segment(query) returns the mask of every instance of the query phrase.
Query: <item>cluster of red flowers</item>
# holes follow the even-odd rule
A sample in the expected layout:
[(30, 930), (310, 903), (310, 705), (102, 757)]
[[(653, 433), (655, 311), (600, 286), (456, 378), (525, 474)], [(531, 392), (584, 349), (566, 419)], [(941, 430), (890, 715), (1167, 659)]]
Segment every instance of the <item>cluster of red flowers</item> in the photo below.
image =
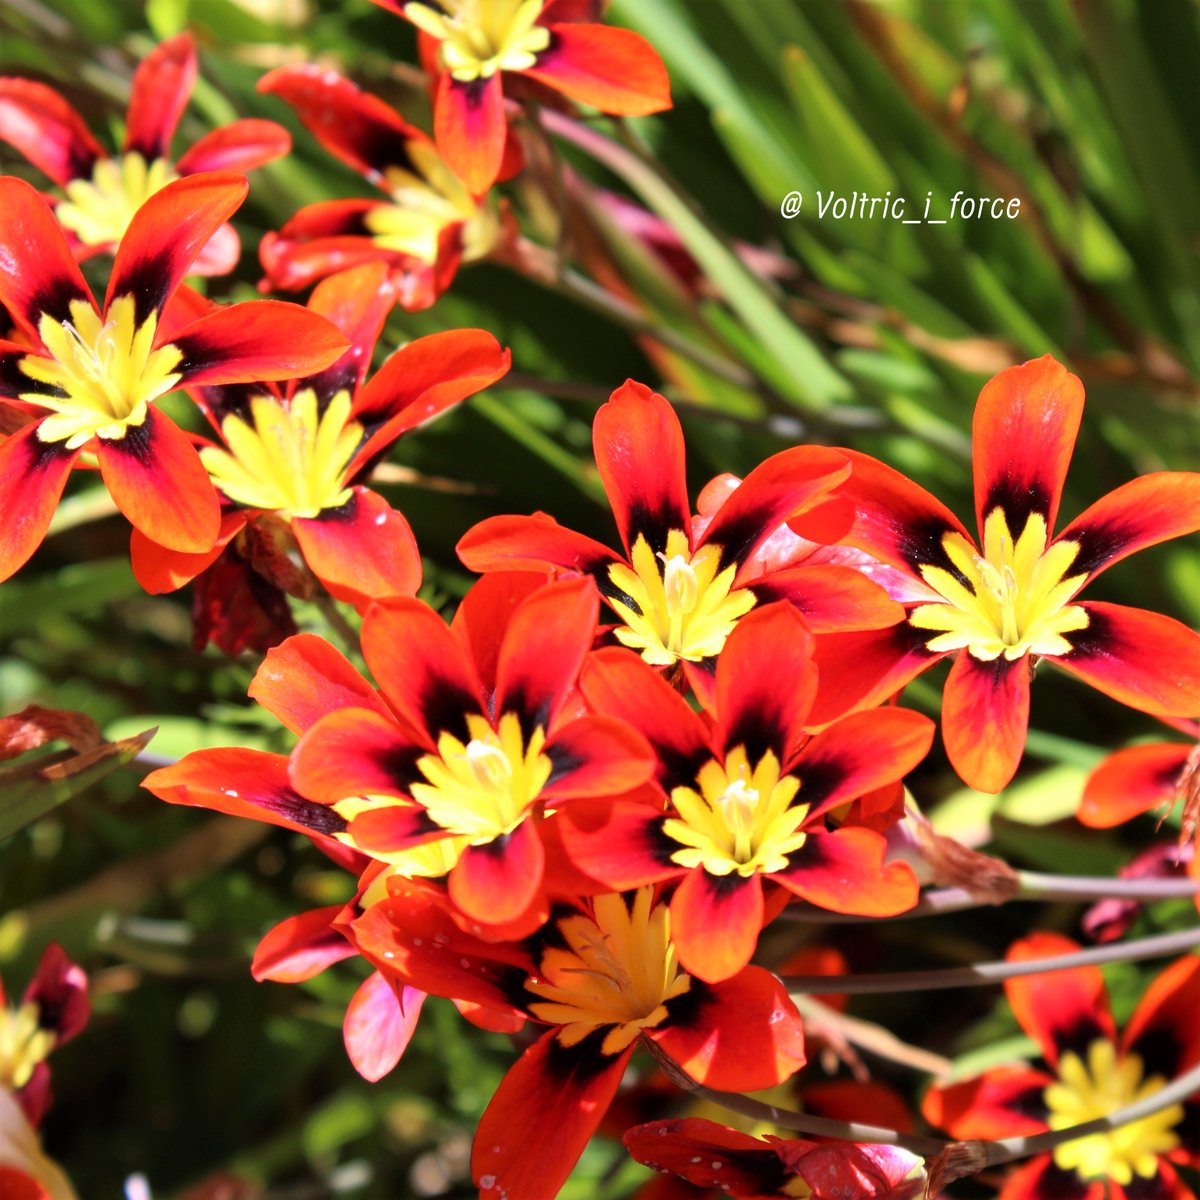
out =
[[(794, 904), (874, 918), (906, 912), (919, 898), (915, 872), (888, 849), (904, 813), (904, 781), (931, 749), (934, 721), (890, 702), (918, 673), (951, 656), (940, 722), (948, 759), (967, 784), (994, 793), (1010, 782), (1024, 753), (1033, 662), (1051, 662), (1132, 708), (1175, 721), (1200, 714), (1200, 635), (1162, 615), (1076, 598), (1087, 582), (1137, 549), (1200, 529), (1200, 474), (1148, 474), (1099, 501), (1055, 535), (1057, 508), (1084, 405), (1081, 382), (1049, 357), (1005, 370), (983, 388), (973, 423), (977, 543), (955, 515), (906, 477), (857, 450), (799, 445), (688, 497), (682, 429), (668, 401), (629, 381), (596, 414), (593, 449), (621, 546), (602, 545), (543, 514), (495, 516), (466, 533), (458, 552), (477, 580), (449, 622), (417, 597), (422, 563), (408, 522), (363, 481), (397, 437), (503, 377), (510, 355), (484, 330), (453, 330), (415, 340), (369, 372), (390, 309), (431, 304), (462, 262), (488, 254), (505, 233), (487, 190), (520, 163), (506, 132), (511, 102), (550, 89), (610, 113), (645, 114), (669, 104), (662, 62), (637, 35), (591, 22), (584, 0), (376, 0), (417, 25), (436, 100), (432, 139), (343, 78), (307, 65), (273, 71), (260, 88), (289, 102), (323, 145), (387, 194), (305, 207), (261, 246), (267, 287), (316, 286), (306, 307), (265, 300), (220, 307), (182, 283), (188, 273), (230, 268), (238, 249), (226, 223), (248, 190), (239, 173), (286, 150), (286, 135), (270, 122), (242, 121), (212, 133), (171, 165), (167, 146), (196, 70), (189, 39), (166, 42), (139, 69), (122, 155), (109, 158), (56, 94), (26, 81), (0, 80), (0, 130), (62, 189), (52, 205), (20, 179), (0, 179), (0, 299), (15, 329), (0, 351), (0, 493), (22, 498), (0, 514), (0, 580), (20, 569), (43, 539), (72, 467), (96, 468), (131, 526), (134, 573), (151, 593), (195, 583), (198, 643), (267, 651), (250, 694), (298, 738), (291, 754), (201, 749), (145, 780), (158, 797), (299, 830), (357, 879), (353, 900), (293, 917), (265, 936), (254, 963), (256, 977), (296, 982), (354, 954), (375, 968), (346, 1013), (346, 1045), (359, 1071), (374, 1080), (400, 1060), (426, 995), (448, 999), (485, 1030), (537, 1029), (481, 1119), (471, 1166), (483, 1197), (550, 1200), (598, 1127), (639, 1044), (696, 1083), (740, 1093), (786, 1082), (806, 1060), (801, 1018), (779, 979), (753, 961), (763, 928)], [(1170, 974), (1118, 1046), (1090, 981), (1054, 995), (1014, 986), (1012, 1001), (1058, 1075), (1033, 1071), (933, 1093), (927, 1115), (957, 1133), (1060, 1128), (1098, 1110), (1113, 1071), (1123, 1100), (1198, 1057), (1196, 1031), (1178, 1035), (1170, 1057), (1157, 1035), (1196, 1001), (1193, 963)], [(919, 1184), (915, 1156), (883, 1146), (757, 1140), (699, 1120), (640, 1125), (625, 1136), (634, 1157), (739, 1196), (904, 1196)], [(1197, 1122), (1180, 1107), (1132, 1129), (1128, 1145), (1073, 1143), (1025, 1168), (1021, 1189), (1081, 1197), (1105, 1177), (1165, 1197), (1177, 1186), (1162, 1158), (1183, 1150)], [(359, 610), (365, 675), (321, 637), (297, 633), (286, 600), (317, 587)], [(1137, 764), (1176, 788), (1193, 758), (1185, 746), (1142, 751)], [(209, 432), (185, 433), (156, 403), (178, 389), (192, 399)], [(78, 260), (115, 248), (103, 305), (95, 302)]]

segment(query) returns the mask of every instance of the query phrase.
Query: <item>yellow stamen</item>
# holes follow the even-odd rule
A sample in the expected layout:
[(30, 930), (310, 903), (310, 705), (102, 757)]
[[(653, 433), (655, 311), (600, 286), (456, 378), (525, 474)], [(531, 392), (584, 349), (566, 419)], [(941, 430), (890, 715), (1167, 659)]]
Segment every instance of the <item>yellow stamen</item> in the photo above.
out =
[(91, 180), (75, 179), (65, 185), (66, 199), (56, 207), (55, 214), (62, 225), (76, 234), (80, 241), (89, 246), (105, 245), (120, 241), (137, 210), (153, 195), (178, 177), (165, 159), (156, 159), (149, 165), (140, 153), (133, 152), (114, 158), (101, 158), (96, 163)]
[(397, 166), (388, 168), (384, 182), (395, 203), (373, 208), (365, 215), (365, 225), (381, 248), (406, 254), (430, 264), (437, 262), (440, 235), (448, 226), (461, 223), (462, 259), (466, 263), (485, 257), (495, 245), (501, 232), (494, 207), (486, 202), (476, 202), (464, 184), (446, 165), (432, 145), (414, 141), (408, 148), (413, 171)]
[(473, 715), (466, 717), (470, 739), (465, 743), (445, 732), (438, 739), (436, 755), (424, 755), (416, 765), (428, 783), (415, 783), (410, 787), (411, 796), (425, 808), (430, 819), (453, 834), (465, 838), (468, 845), (483, 845), (515, 829), (524, 819), (551, 775), (552, 761), (542, 752), (546, 738), (541, 727), (535, 729), (526, 745), (516, 713), (504, 713), (495, 729), (483, 716)]
[[(1118, 1059), (1115, 1045), (1103, 1037), (1090, 1043), (1086, 1066), (1075, 1052), (1063, 1053), (1059, 1065), (1059, 1081), (1045, 1088), (1044, 1099), (1049, 1112), (1048, 1121), (1051, 1130), (1063, 1129), (1099, 1117), (1152, 1096), (1164, 1087), (1167, 1081), (1158, 1075), (1143, 1079), (1143, 1061), (1134, 1053)], [(1135, 1175), (1149, 1180), (1158, 1170), (1158, 1156), (1169, 1153), (1182, 1143), (1173, 1128), (1183, 1120), (1184, 1108), (1178, 1103), (1144, 1119), (1113, 1130), (1073, 1140), (1054, 1148), (1054, 1163), (1064, 1171), (1075, 1170), (1081, 1180), (1106, 1179), (1128, 1187)]]
[(51, 357), (27, 355), (19, 361), (20, 371), (30, 379), (61, 391), (58, 395), (41, 392), (20, 393), (20, 398), (52, 411), (37, 429), (42, 442), (66, 442), (66, 449), (76, 449), (96, 437), (111, 440), (123, 438), (127, 429), (145, 422), (148, 405), (177, 384), (181, 377), (175, 370), (183, 356), (173, 344), (153, 348), (158, 319), (153, 314), (138, 326), (133, 296), (121, 296), (109, 306), (106, 321), (84, 300), (70, 301), (71, 320), (61, 322), (43, 314), (38, 325), (39, 336)]
[(267, 394), (250, 398), (251, 425), (237, 415), (227, 416), (221, 426), (228, 448), (208, 447), (201, 450), (201, 457), (215, 484), (231, 500), (246, 507), (280, 512), (284, 517), (315, 517), (323, 510), (342, 506), (352, 495), (345, 478), (348, 467), (363, 438), (363, 427), (350, 419), (351, 401), (349, 391), (338, 391), (321, 413), (314, 391), (302, 388), (286, 404)]
[(40, 1028), (38, 1007), (32, 1003), (26, 1003), (14, 1010), (0, 1008), (0, 1087), (13, 1092), (29, 1082), (34, 1070), (47, 1056), (55, 1044), (55, 1034), (50, 1030)]
[(539, 53), (550, 45), (550, 30), (536, 24), (543, 7), (543, 0), (438, 0), (437, 6), (413, 1), (404, 5), (405, 15), (419, 28), (440, 42), (438, 53), (440, 66), (461, 83), (490, 78), (497, 70), (522, 71), (534, 66)]
[(1009, 662), (1027, 655), (1063, 655), (1073, 648), (1063, 635), (1088, 626), (1087, 610), (1069, 603), (1085, 576), (1068, 574), (1079, 552), (1079, 543), (1065, 540), (1048, 546), (1048, 530), (1043, 515), (1032, 513), (1018, 539), (1013, 539), (1003, 510), (997, 507), (985, 518), (983, 555), (978, 554), (960, 533), (946, 533), (941, 542), (960, 579), (947, 568), (924, 564), (919, 571), (926, 582), (945, 598), (945, 603), (922, 604), (909, 615), (912, 626), (937, 634), (926, 643), (929, 651), (940, 653), (965, 648), (980, 661), (993, 661), (1002, 655)]
[(697, 777), (698, 791), (685, 787), (675, 787), (671, 796), (677, 815), (664, 822), (663, 832), (685, 848), (673, 852), (670, 860), (685, 868), (703, 867), (710, 875), (725, 876), (736, 872), (743, 877), (785, 870), (789, 856), (802, 847), (807, 837), (800, 829), (809, 812), (808, 804), (793, 804), (801, 783), (794, 775), (780, 775), (780, 763), (769, 750), (751, 771), (745, 749), (739, 746), (728, 754), (723, 764), (711, 759), (700, 770)]
[(644, 536), (638, 535), (631, 556), (633, 569), (622, 563), (609, 566), (609, 580), (623, 595), (628, 596), (636, 607), (610, 596), (609, 602), (626, 625), (614, 632), (622, 644), (640, 651), (644, 660), (652, 666), (670, 666), (680, 659), (696, 661), (717, 655), (740, 618), (752, 608), (757, 600), (749, 588), (730, 592), (737, 567), (733, 563), (719, 571), (720, 547), (705, 544), (693, 556), (685, 532), (673, 529), (668, 535), (665, 553), (655, 556)]
[(538, 1019), (561, 1026), (557, 1039), (565, 1046), (575, 1045), (595, 1029), (612, 1025), (601, 1045), (602, 1053), (617, 1054), (627, 1048), (643, 1029), (656, 1028), (667, 1016), (666, 1002), (689, 990), (692, 978), (679, 968), (670, 933), (668, 905), (653, 903), (653, 888), (642, 888), (629, 898), (614, 894), (596, 897), (591, 916), (577, 913), (558, 923), (566, 948), (548, 948), (541, 961), (538, 978), (526, 983), (527, 989), (541, 999), (529, 1008)]

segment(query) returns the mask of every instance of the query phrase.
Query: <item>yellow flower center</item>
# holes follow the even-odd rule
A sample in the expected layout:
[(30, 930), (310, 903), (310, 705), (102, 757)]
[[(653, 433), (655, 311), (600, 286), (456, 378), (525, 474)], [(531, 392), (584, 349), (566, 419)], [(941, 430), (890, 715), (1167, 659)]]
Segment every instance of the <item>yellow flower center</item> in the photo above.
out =
[(141, 153), (131, 152), (118, 157), (98, 159), (91, 180), (75, 179), (65, 185), (66, 198), (54, 209), (59, 222), (88, 246), (107, 245), (121, 239), (136, 212), (146, 200), (178, 177), (165, 159), (157, 159), (148, 165)]
[(500, 70), (525, 70), (535, 65), (537, 54), (550, 46), (550, 30), (536, 24), (543, 7), (543, 0), (438, 0), (437, 5), (415, 2), (404, 5), (405, 15), (419, 28), (439, 41), (439, 64), (461, 83), (487, 78)]
[[(1059, 1064), (1059, 1081), (1045, 1088), (1044, 1096), (1051, 1130), (1058, 1130), (1101, 1117), (1117, 1109), (1144, 1100), (1161, 1090), (1167, 1082), (1161, 1075), (1143, 1079), (1143, 1063), (1135, 1053), (1118, 1060), (1114, 1044), (1103, 1038), (1091, 1042), (1086, 1066), (1074, 1052), (1064, 1053)], [(1106, 1132), (1079, 1138), (1054, 1148), (1054, 1163), (1064, 1171), (1075, 1170), (1081, 1180), (1106, 1178), (1128, 1187), (1135, 1174), (1147, 1180), (1156, 1174), (1159, 1154), (1166, 1154), (1180, 1145), (1180, 1138), (1172, 1129), (1184, 1119), (1184, 1108), (1178, 1103), (1144, 1119)]]
[(666, 1002), (688, 991), (692, 978), (679, 968), (670, 935), (668, 906), (653, 903), (653, 888), (643, 888), (632, 895), (630, 904), (623, 895), (611, 894), (594, 898), (592, 916), (579, 913), (559, 922), (559, 930), (567, 946), (549, 948), (543, 956), (538, 977), (526, 984), (527, 989), (542, 1000), (529, 1006), (536, 1018), (562, 1027), (557, 1036), (563, 1046), (575, 1045), (595, 1029), (613, 1025), (600, 1046), (604, 1054), (621, 1053), (644, 1029), (657, 1027), (667, 1016)]
[(705, 544), (693, 556), (685, 532), (673, 529), (668, 535), (666, 551), (656, 556), (643, 535), (639, 535), (632, 550), (633, 569), (621, 562), (609, 566), (609, 579), (620, 595), (606, 597), (626, 625), (614, 631), (620, 643), (640, 651), (644, 660), (652, 666), (670, 666), (680, 659), (696, 661), (718, 655), (739, 619), (752, 609), (757, 599), (748, 588), (730, 592), (736, 571), (735, 563), (719, 571), (720, 547)]
[(380, 248), (410, 255), (431, 264), (437, 261), (439, 236), (448, 225), (462, 223), (462, 259), (466, 262), (475, 261), (489, 254), (499, 237), (499, 221), (491, 204), (477, 202), (462, 182), (446, 165), (432, 144), (414, 143), (408, 148), (414, 171), (397, 166), (388, 168), (384, 181), (395, 203), (374, 208), (366, 214), (365, 224)]
[(158, 320), (154, 315), (138, 326), (133, 296), (122, 296), (113, 301), (104, 320), (85, 300), (70, 301), (71, 320), (57, 321), (43, 313), (38, 326), (39, 337), (51, 356), (27, 355), (19, 363), (22, 374), (39, 383), (57, 389), (58, 395), (44, 391), (21, 393), (20, 398), (52, 411), (39, 427), (38, 436), (42, 442), (66, 442), (66, 449), (78, 449), (94, 436), (111, 440), (121, 439), (128, 428), (145, 422), (148, 404), (175, 386), (181, 377), (175, 370), (183, 356), (174, 345), (152, 348)]
[(795, 776), (780, 774), (780, 763), (769, 750), (751, 770), (744, 748), (739, 746), (727, 755), (723, 764), (712, 759), (699, 770), (696, 790), (682, 786), (673, 789), (671, 798), (677, 815), (664, 822), (663, 833), (684, 846), (671, 855), (671, 861), (688, 868), (703, 867), (710, 875), (725, 876), (735, 872), (743, 877), (785, 870), (789, 856), (803, 846), (807, 835), (799, 830), (810, 809), (807, 804), (793, 804), (801, 783)]
[(37, 1065), (44, 1060), (54, 1046), (56, 1034), (39, 1026), (37, 1005), (26, 1003), (14, 1010), (0, 1008), (0, 1087), (10, 1091), (18, 1089), (28, 1083)]
[(352, 495), (345, 483), (346, 471), (363, 437), (363, 427), (350, 420), (351, 398), (345, 389), (335, 394), (322, 414), (312, 388), (300, 389), (286, 404), (267, 393), (250, 398), (250, 423), (231, 413), (221, 424), (228, 450), (212, 446), (201, 449), (201, 458), (216, 486), (231, 500), (246, 507), (280, 512), (287, 517), (315, 517), (324, 509), (340, 507)]
[(424, 755), (416, 764), (428, 783), (414, 783), (410, 789), (411, 796), (425, 808), (430, 819), (450, 833), (464, 837), (468, 845), (482, 845), (514, 830), (524, 819), (551, 775), (552, 763), (543, 752), (545, 734), (538, 726), (526, 745), (516, 713), (504, 713), (495, 730), (484, 716), (467, 716), (469, 738), (465, 744), (447, 732), (438, 737), (437, 755)]
[[(364, 909), (388, 896), (387, 881), (392, 875), (407, 879), (418, 878), (443, 878), (456, 864), (469, 843), (465, 837), (445, 837), (435, 839), (404, 850), (387, 853), (367, 851), (370, 857), (389, 864), (391, 869), (381, 873), (363, 894), (361, 904)], [(349, 820), (366, 809), (398, 804), (394, 798), (379, 796), (368, 796), (349, 801), (341, 801), (335, 807), (339, 814)], [(361, 850), (349, 834), (336, 834), (337, 839), (354, 848)]]
[(981, 556), (960, 533), (946, 533), (941, 540), (944, 550), (961, 577), (944, 568), (926, 564), (919, 569), (923, 579), (947, 601), (918, 606), (908, 618), (914, 627), (936, 633), (927, 643), (928, 650), (939, 653), (965, 648), (980, 661), (993, 661), (1001, 655), (1010, 662), (1027, 655), (1063, 655), (1073, 648), (1063, 634), (1087, 628), (1088, 618), (1085, 609), (1068, 603), (1085, 576), (1067, 574), (1079, 551), (1079, 543), (1067, 541), (1048, 546), (1048, 530), (1043, 515), (1032, 513), (1018, 539), (1012, 537), (1003, 510), (997, 506), (985, 520), (983, 552)]

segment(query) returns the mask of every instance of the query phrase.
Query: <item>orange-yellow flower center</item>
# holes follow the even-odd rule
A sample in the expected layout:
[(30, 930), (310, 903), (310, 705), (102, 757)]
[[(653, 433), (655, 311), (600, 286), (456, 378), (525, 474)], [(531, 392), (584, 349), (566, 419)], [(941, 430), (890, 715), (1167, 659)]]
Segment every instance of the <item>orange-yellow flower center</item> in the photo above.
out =
[(692, 554), (686, 533), (673, 529), (668, 535), (665, 552), (655, 555), (644, 536), (639, 535), (632, 550), (632, 568), (621, 562), (609, 565), (609, 580), (621, 595), (608, 600), (625, 624), (614, 632), (620, 643), (641, 652), (642, 658), (651, 666), (670, 666), (680, 659), (696, 661), (717, 655), (740, 618), (752, 609), (757, 599), (749, 589), (730, 590), (736, 573), (735, 563), (720, 570), (720, 547), (706, 544)]
[(723, 763), (710, 759), (697, 774), (697, 789), (676, 787), (670, 796), (677, 815), (664, 822), (663, 832), (684, 847), (671, 854), (671, 861), (688, 868), (701, 867), (712, 875), (725, 876), (734, 873), (744, 876), (782, 871), (788, 866), (788, 856), (802, 847), (807, 837), (800, 829), (809, 811), (808, 804), (793, 804), (801, 782), (793, 775), (781, 776), (779, 760), (769, 750), (752, 770), (743, 746), (728, 753)]
[(909, 617), (912, 626), (935, 634), (927, 643), (928, 650), (939, 653), (965, 648), (980, 661), (993, 661), (1002, 655), (1012, 662), (1026, 655), (1062, 655), (1071, 651), (1071, 643), (1062, 635), (1087, 628), (1088, 618), (1085, 609), (1069, 603), (1085, 576), (1068, 574), (1080, 548), (1077, 542), (1063, 541), (1048, 546), (1048, 529), (1043, 515), (1032, 513), (1019, 537), (1014, 540), (1002, 509), (997, 507), (986, 517), (982, 555), (960, 533), (945, 533), (941, 544), (961, 578), (946, 568), (926, 564), (919, 569), (924, 580), (945, 599), (945, 603), (920, 604)]
[(537, 976), (525, 985), (540, 1000), (530, 1005), (530, 1012), (540, 1020), (561, 1026), (557, 1039), (565, 1046), (573, 1046), (596, 1029), (612, 1025), (601, 1044), (602, 1053), (619, 1054), (645, 1029), (656, 1028), (667, 1016), (666, 1002), (688, 991), (692, 978), (679, 968), (671, 937), (668, 905), (653, 903), (653, 888), (643, 888), (628, 897), (612, 894), (595, 897), (590, 915), (579, 913), (558, 922), (565, 947), (552, 946), (544, 953)]
[(387, 169), (383, 183), (391, 193), (394, 203), (369, 209), (364, 223), (382, 249), (410, 255), (430, 265), (438, 260), (440, 234), (450, 225), (461, 225), (462, 259), (466, 263), (485, 257), (497, 243), (500, 230), (495, 210), (489, 203), (476, 201), (465, 185), (446, 165), (432, 144), (414, 141), (408, 146), (412, 170), (395, 165)]
[(153, 195), (178, 177), (165, 159), (157, 159), (148, 164), (140, 153), (132, 152), (116, 157), (98, 159), (91, 180), (77, 179), (67, 182), (65, 189), (66, 199), (58, 204), (55, 213), (60, 223), (75, 234), (83, 244), (93, 247), (120, 241), (138, 208)]
[(439, 41), (439, 64), (461, 83), (486, 78), (501, 70), (525, 70), (535, 65), (537, 54), (550, 46), (550, 30), (536, 24), (543, 8), (543, 0), (437, 0), (436, 4), (413, 2), (404, 5), (404, 14), (420, 29)]
[(11, 1091), (21, 1088), (29, 1081), (37, 1065), (44, 1060), (52, 1049), (56, 1040), (53, 1031), (39, 1027), (39, 1013), (36, 1004), (26, 1003), (14, 1010), (0, 1007), (0, 1089)]
[[(1086, 1065), (1074, 1051), (1063, 1054), (1059, 1064), (1059, 1080), (1044, 1090), (1050, 1129), (1059, 1130), (1097, 1118), (1154, 1095), (1167, 1084), (1162, 1076), (1143, 1077), (1143, 1063), (1135, 1053), (1119, 1058), (1114, 1043), (1102, 1038), (1090, 1043)], [(1147, 1180), (1157, 1173), (1159, 1156), (1180, 1146), (1180, 1139), (1174, 1129), (1184, 1118), (1183, 1106), (1177, 1103), (1142, 1120), (1109, 1131), (1080, 1138), (1054, 1148), (1054, 1163), (1064, 1171), (1074, 1170), (1082, 1180), (1107, 1179), (1128, 1187), (1135, 1175)]]
[(144, 423), (148, 405), (177, 384), (181, 377), (176, 371), (183, 356), (173, 344), (154, 348), (157, 319), (154, 315), (137, 325), (134, 298), (122, 295), (113, 301), (103, 319), (86, 300), (70, 301), (71, 320), (59, 321), (43, 314), (38, 325), (39, 336), (50, 356), (25, 355), (18, 366), (25, 376), (57, 391), (20, 393), (20, 398), (52, 411), (37, 429), (42, 442), (65, 442), (68, 449), (76, 449), (95, 437), (111, 440), (121, 439), (129, 428)]
[(250, 423), (236, 415), (226, 416), (221, 427), (228, 449), (205, 447), (200, 455), (215, 485), (231, 500), (246, 507), (279, 512), (286, 517), (315, 517), (323, 510), (345, 504), (351, 493), (345, 482), (347, 469), (363, 437), (363, 427), (350, 419), (351, 401), (349, 391), (338, 391), (321, 413), (315, 393), (308, 388), (300, 390), (286, 403), (266, 393), (250, 398)]

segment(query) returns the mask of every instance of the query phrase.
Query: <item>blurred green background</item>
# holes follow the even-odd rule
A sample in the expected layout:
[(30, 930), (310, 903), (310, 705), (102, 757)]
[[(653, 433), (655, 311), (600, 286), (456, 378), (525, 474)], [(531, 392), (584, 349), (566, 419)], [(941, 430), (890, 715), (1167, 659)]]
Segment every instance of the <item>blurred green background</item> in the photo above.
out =
[[(431, 311), (393, 315), (379, 352), (436, 329), (477, 324), (513, 348), (515, 378), (398, 444), (381, 488), (410, 519), (426, 560), (426, 599), (449, 606), (468, 584), (452, 546), (473, 523), (490, 514), (541, 509), (606, 541), (614, 535), (590, 456), (590, 415), (628, 375), (653, 383), (681, 405), (694, 490), (718, 470), (746, 471), (768, 454), (802, 440), (857, 445), (910, 474), (965, 516), (970, 513), (970, 413), (981, 383), (1006, 365), (1051, 352), (1084, 377), (1089, 404), (1063, 507), (1065, 519), (1139, 472), (1197, 466), (1200, 274), (1200, 16), (1191, 0), (1008, 0), (833, 2), (814, 0), (614, 0), (608, 16), (642, 32), (668, 61), (676, 109), (623, 130), (588, 122), (612, 149), (604, 163), (559, 143), (567, 168), (538, 166), (503, 189), (527, 238), (566, 254), (558, 279), (540, 283), (498, 263), (469, 266)], [(508, 1039), (470, 1032), (447, 1005), (431, 1003), (403, 1065), (378, 1086), (359, 1081), (340, 1048), (340, 1016), (363, 972), (351, 962), (299, 987), (252, 983), (247, 961), (258, 936), (284, 915), (346, 897), (348, 880), (297, 837), (163, 805), (139, 790), (132, 766), (0, 845), (0, 972), (16, 994), (46, 940), (59, 939), (93, 974), (96, 1011), (90, 1031), (54, 1060), (57, 1102), (44, 1131), (84, 1197), (118, 1196), (126, 1176), (143, 1172), (158, 1197), (175, 1196), (220, 1170), (239, 1174), (279, 1197), (469, 1196), (465, 1160), (472, 1126), (512, 1054)], [(8, 0), (0, 6), (0, 67), (60, 88), (107, 146), (118, 138), (133, 66), (159, 38), (190, 28), (200, 45), (202, 74), (175, 147), (236, 116), (270, 116), (294, 132), (293, 156), (258, 171), (237, 222), (246, 251), (240, 271), (207, 287), (220, 300), (255, 296), (257, 239), (314, 200), (377, 193), (322, 151), (283, 105), (254, 91), (264, 69), (314, 59), (345, 73), (428, 128), (411, 29), (365, 0)], [(0, 714), (32, 702), (89, 712), (113, 738), (158, 726), (146, 763), (165, 762), (204, 744), (287, 748), (282, 733), (244, 698), (255, 664), (192, 651), (189, 596), (145, 597), (127, 569), (127, 526), (98, 512), (83, 480), (33, 563), (0, 589)], [(945, 828), (1031, 868), (1111, 872), (1154, 832), (1150, 819), (1116, 835), (1085, 834), (1070, 820), (1085, 772), (1108, 749), (1154, 733), (1153, 723), (1047, 671), (1035, 690), (1030, 755), (1016, 785), (998, 801), (962, 791), (936, 753), (911, 786)], [(1070, 928), (1078, 909), (1025, 909), (976, 920), (900, 923), (878, 930), (789, 926), (771, 953), (831, 936), (859, 969), (991, 959), (1032, 923)], [(1095, 594), (1200, 622), (1200, 554), (1192, 538), (1112, 570)], [(919, 225), (817, 218), (817, 193), (892, 192), (939, 216), (957, 193), (1021, 199), (1021, 218)], [(900, 1035), (944, 1053), (995, 1043), (1016, 1032), (991, 993), (972, 994), (932, 1029), (917, 998), (875, 1007)], [(669, 222), (697, 267), (690, 287), (615, 221), (597, 188), (634, 198)], [(646, 1176), (607, 1141), (587, 1154), (564, 1197), (624, 1197)], [(1191, 906), (1160, 904), (1138, 928), (1168, 928)], [(910, 690), (909, 702), (936, 712), (938, 678)], [(43, 182), (19, 157), (0, 144), (0, 169)], [(783, 220), (779, 203), (793, 189), (806, 197), (799, 218)], [(301, 627), (325, 631), (320, 612), (300, 609)], [(1141, 976), (1117, 972), (1127, 999)], [(912, 1073), (893, 1080), (912, 1096)]]

